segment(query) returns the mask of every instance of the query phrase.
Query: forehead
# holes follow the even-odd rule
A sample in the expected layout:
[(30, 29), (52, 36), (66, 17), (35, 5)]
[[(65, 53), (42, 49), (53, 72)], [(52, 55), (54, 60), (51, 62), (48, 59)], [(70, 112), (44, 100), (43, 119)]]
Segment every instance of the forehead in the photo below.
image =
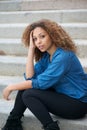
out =
[(38, 35), (42, 33), (47, 33), (44, 29), (40, 27), (36, 27), (33, 31), (33, 35)]

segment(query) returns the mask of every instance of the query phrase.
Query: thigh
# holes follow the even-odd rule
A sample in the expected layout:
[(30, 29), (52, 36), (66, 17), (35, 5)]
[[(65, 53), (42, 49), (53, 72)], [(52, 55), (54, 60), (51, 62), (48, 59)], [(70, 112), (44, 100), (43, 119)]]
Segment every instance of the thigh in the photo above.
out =
[(43, 90), (33, 89), (29, 89), (24, 92), (24, 93), (27, 99), (27, 96), (31, 96), (36, 98), (38, 99), (47, 107), (48, 111), (54, 114), (62, 117), (65, 118), (73, 119), (74, 117), (74, 119), (79, 118), (85, 115), (85, 114), (87, 110), (87, 106), (86, 104), (81, 102), (77, 100), (67, 96), (63, 94), (60, 94), (54, 91), (48, 90)]

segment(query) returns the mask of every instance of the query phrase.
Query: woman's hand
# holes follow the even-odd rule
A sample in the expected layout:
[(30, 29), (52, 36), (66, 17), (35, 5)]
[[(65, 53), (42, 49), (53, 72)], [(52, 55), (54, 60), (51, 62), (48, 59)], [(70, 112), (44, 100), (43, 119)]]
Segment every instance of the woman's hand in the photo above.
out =
[(33, 39), (33, 31), (31, 31), (30, 36), (30, 42), (29, 46), (27, 59), (26, 66), (26, 78), (31, 78), (34, 74), (34, 63), (35, 49), (35, 45)]
[(9, 100), (10, 100), (9, 96), (12, 91), (11, 89), (11, 85), (7, 86), (3, 91), (3, 95), (4, 99)]
[(31, 80), (27, 80), (27, 81), (20, 82), (15, 84), (8, 85), (3, 91), (3, 96), (6, 100), (10, 100), (9, 95), (10, 95), (12, 91), (21, 90), (25, 90), (31, 88), (32, 88), (32, 81)]
[(34, 49), (35, 47), (34, 41), (33, 38), (33, 31), (31, 31), (30, 36), (30, 44), (29, 48)]

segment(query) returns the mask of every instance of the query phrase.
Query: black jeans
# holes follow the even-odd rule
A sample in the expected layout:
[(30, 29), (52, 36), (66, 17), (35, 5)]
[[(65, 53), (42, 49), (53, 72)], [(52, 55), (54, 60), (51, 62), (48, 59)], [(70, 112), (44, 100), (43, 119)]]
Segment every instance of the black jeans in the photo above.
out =
[(11, 113), (15, 116), (19, 116), (21, 118), (23, 114), (27, 107), (31, 112), (32, 112), (43, 125), (45, 125), (51, 122), (53, 122), (53, 121), (50, 114), (48, 113), (51, 113), (59, 116), (64, 118), (71, 119), (75, 119), (82, 118), (87, 112), (87, 104), (85, 103), (80, 102), (80, 101), (67, 96), (63, 94), (60, 94), (56, 92), (49, 89), (47, 90), (30, 89), (26, 89), (28, 90), (20, 91), (18, 92), (15, 102), (14, 107)]

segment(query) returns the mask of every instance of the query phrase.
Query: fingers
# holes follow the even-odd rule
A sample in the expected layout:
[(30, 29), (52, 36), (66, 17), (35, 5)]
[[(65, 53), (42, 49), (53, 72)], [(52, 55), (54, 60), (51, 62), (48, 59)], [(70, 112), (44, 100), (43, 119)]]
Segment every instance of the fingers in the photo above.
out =
[(30, 36), (30, 47), (35, 48), (35, 45), (33, 39), (33, 31), (31, 31)]
[(30, 36), (30, 43), (33, 42), (33, 31), (31, 31)]
[(30, 32), (30, 37), (34, 38), (33, 37), (33, 31)]
[(11, 92), (6, 88), (3, 90), (3, 98), (7, 100), (10, 100), (9, 96)]

